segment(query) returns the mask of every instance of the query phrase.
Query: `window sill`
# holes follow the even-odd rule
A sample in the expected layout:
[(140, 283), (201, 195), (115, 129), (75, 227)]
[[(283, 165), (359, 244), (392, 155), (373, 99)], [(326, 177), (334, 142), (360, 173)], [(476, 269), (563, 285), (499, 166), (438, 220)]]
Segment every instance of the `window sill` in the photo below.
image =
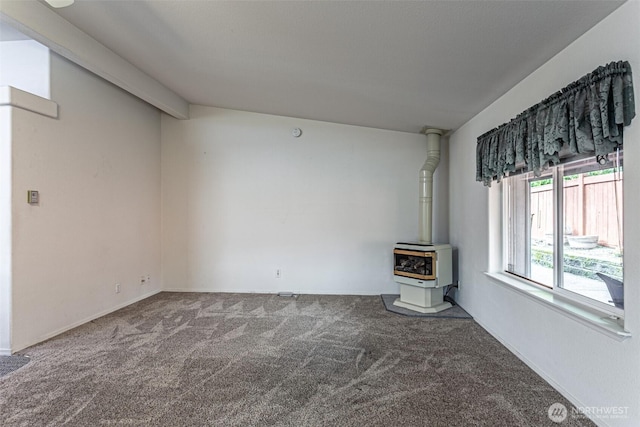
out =
[(586, 307), (569, 299), (558, 295), (549, 290), (534, 286), (523, 281), (503, 273), (493, 273), (485, 272), (485, 275), (497, 283), (524, 296), (550, 308), (585, 325), (590, 328), (617, 340), (622, 341), (633, 336), (629, 332), (607, 313)]

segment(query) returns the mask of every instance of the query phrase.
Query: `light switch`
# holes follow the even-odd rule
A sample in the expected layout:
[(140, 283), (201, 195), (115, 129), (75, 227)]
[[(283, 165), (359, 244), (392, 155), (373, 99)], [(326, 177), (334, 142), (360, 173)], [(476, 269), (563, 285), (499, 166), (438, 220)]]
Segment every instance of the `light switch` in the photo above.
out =
[(28, 193), (28, 203), (33, 205), (39, 203), (39, 192), (36, 190), (29, 190)]

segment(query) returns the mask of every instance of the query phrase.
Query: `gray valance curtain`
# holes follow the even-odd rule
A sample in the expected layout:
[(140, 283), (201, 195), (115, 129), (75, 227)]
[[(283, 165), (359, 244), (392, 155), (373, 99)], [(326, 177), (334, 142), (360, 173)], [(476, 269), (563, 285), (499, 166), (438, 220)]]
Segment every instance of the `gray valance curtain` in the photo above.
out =
[(623, 127), (629, 125), (635, 113), (631, 66), (625, 60), (602, 66), (520, 114), (509, 122), (478, 137), (476, 157), (476, 180), (481, 181), (487, 186), (516, 170), (516, 164), (538, 175), (551, 164), (559, 163), (561, 149), (574, 155), (587, 153), (596, 156), (606, 156), (623, 143)]

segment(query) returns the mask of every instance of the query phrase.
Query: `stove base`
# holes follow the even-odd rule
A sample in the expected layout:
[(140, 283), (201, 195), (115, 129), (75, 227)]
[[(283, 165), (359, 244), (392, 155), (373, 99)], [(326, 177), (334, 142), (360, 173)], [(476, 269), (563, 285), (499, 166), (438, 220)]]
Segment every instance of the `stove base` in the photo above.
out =
[(408, 284), (401, 284), (400, 289), (400, 298), (396, 299), (393, 304), (397, 306), (422, 313), (437, 313), (453, 306), (449, 303), (443, 301), (443, 289), (439, 288), (416, 286)]

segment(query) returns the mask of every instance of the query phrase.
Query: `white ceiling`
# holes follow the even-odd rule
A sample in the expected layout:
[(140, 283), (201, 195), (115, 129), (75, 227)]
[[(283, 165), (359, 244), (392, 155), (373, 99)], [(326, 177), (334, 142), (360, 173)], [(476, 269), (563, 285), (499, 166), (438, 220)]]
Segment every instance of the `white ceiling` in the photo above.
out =
[[(447, 129), (456, 129), (618, 7), (619, 1), (316, 1), (90, 1), (76, 0), (75, 4), (56, 12), (191, 103), (235, 109), (418, 133), (426, 125)], [(575, 69), (576, 79), (593, 70)], [(540, 93), (541, 99), (551, 94)]]

